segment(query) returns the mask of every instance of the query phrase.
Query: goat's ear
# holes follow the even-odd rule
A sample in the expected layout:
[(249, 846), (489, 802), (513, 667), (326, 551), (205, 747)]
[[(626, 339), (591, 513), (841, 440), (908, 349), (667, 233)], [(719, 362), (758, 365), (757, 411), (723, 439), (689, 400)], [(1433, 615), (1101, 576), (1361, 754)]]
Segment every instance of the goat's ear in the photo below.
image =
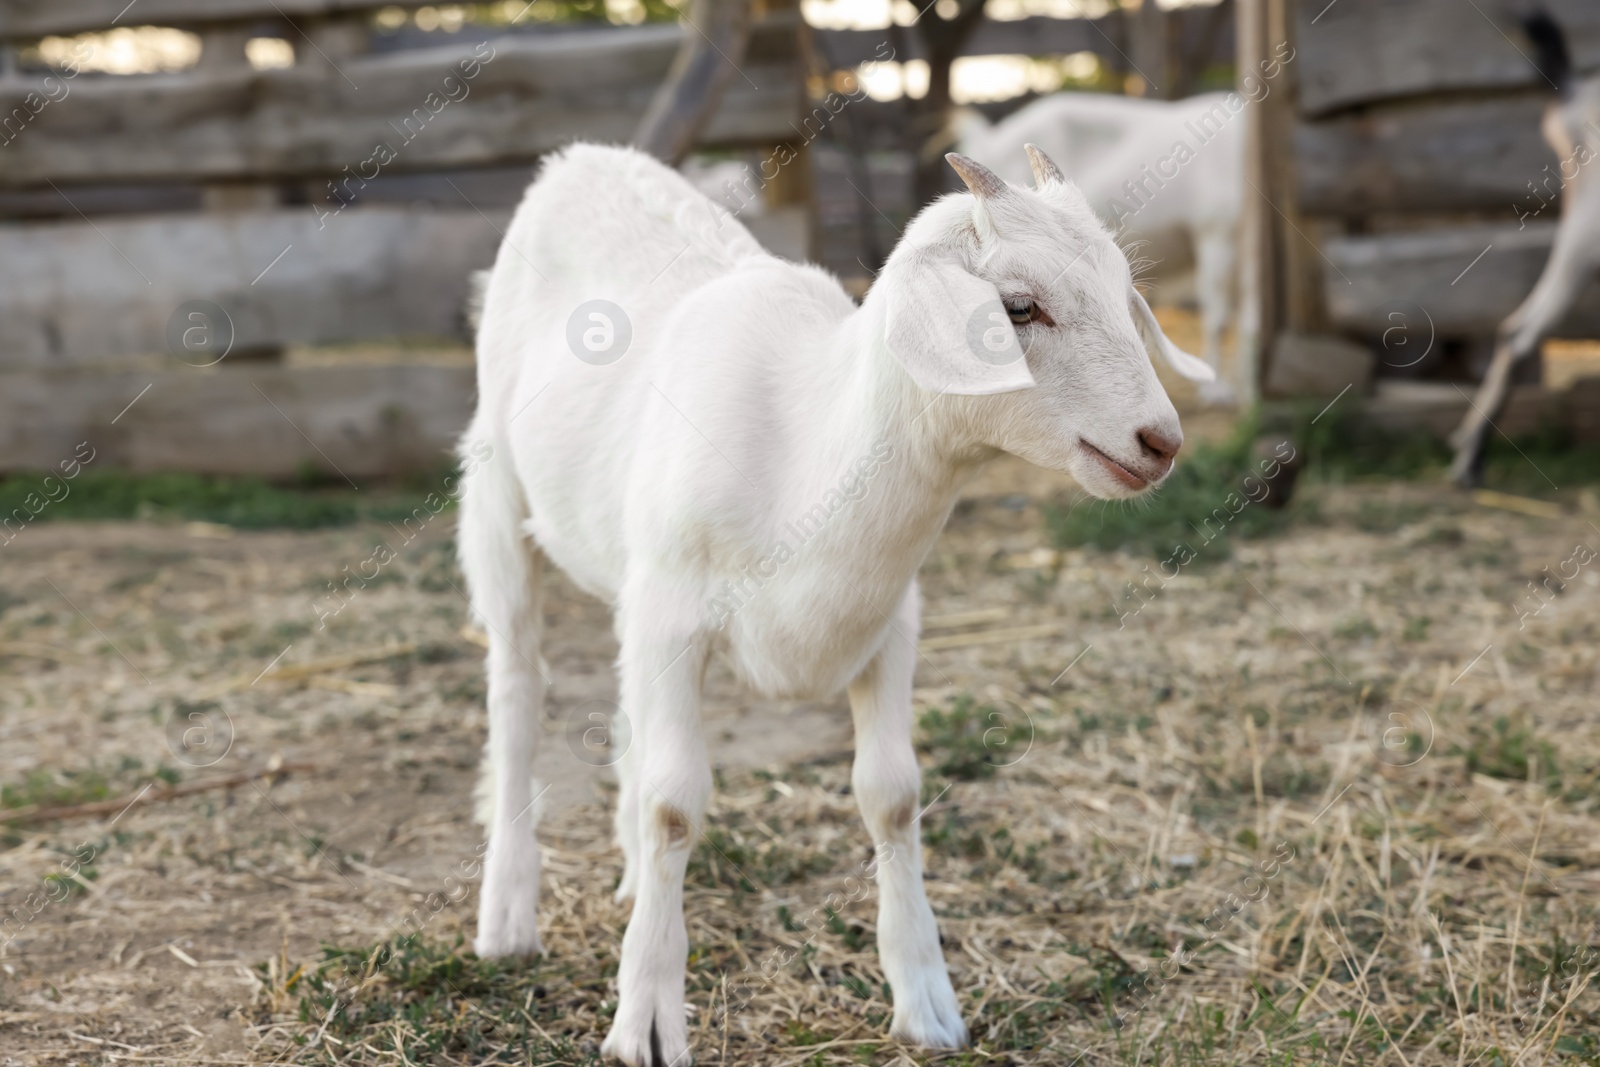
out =
[(1180, 349), (1166, 337), (1148, 304), (1136, 288), (1130, 287), (1131, 301), (1136, 321), (1153, 355), (1158, 353), (1174, 371), (1187, 379), (1198, 382), (1210, 382), (1216, 380), (1215, 370), (1203, 360)]
[(1035, 383), (1026, 363), (1024, 350), (994, 286), (967, 271), (952, 258), (940, 258), (917, 270), (886, 271), (880, 282), (885, 289), (888, 345), (916, 383), (925, 390), (962, 395), (988, 395), (1032, 387)]

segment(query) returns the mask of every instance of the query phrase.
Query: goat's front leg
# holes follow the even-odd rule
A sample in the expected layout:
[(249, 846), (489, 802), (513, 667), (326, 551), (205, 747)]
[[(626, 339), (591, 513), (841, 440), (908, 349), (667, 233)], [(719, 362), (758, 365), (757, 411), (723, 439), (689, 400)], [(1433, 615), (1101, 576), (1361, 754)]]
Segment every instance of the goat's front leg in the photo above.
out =
[(1236, 398), (1233, 387), (1223, 374), (1221, 365), (1222, 337), (1230, 316), (1233, 277), (1235, 272), (1235, 233), (1233, 227), (1212, 227), (1196, 233), (1196, 286), (1202, 326), (1202, 357), (1217, 375), (1215, 382), (1201, 383), (1199, 390), (1202, 400), (1207, 403), (1232, 404)]
[(915, 582), (907, 589), (882, 648), (848, 689), (857, 738), (852, 784), (866, 825), (877, 848), (879, 904), (877, 937), (880, 955), (894, 997), (893, 1036), (923, 1046), (944, 1048), (965, 1046), (968, 1036), (942, 954), (938, 930), (923, 884), (920, 845), (920, 772), (913, 748), (911, 694), (919, 621), (919, 596)]
[(701, 720), (701, 694), (706, 653), (692, 625), (672, 626), (665, 596), (658, 603), (626, 605), (621, 669), (623, 704), (631, 718), (632, 738), (623, 801), (635, 804), (634, 909), (623, 939), (618, 979), (619, 1004), (602, 1052), (634, 1067), (684, 1067), (691, 1062), (684, 997), (688, 943), (683, 914), (683, 877), (710, 791), (711, 775)]

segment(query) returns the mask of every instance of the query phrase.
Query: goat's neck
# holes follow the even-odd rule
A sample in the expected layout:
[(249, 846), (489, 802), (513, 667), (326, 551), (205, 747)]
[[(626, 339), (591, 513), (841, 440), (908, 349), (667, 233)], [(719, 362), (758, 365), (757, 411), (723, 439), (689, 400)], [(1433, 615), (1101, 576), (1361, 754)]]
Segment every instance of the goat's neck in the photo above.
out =
[(818, 357), (824, 365), (806, 376), (813, 391), (798, 408), (805, 425), (795, 427), (791, 439), (807, 442), (809, 478), (788, 493), (779, 526), (827, 498), (865, 458), (869, 469), (863, 494), (835, 513), (827, 522), (824, 543), (887, 586), (907, 581), (938, 534), (963, 484), (996, 452), (978, 442), (973, 427), (971, 398), (930, 394), (915, 385), (886, 345), (883, 304), (870, 299), (841, 323)]

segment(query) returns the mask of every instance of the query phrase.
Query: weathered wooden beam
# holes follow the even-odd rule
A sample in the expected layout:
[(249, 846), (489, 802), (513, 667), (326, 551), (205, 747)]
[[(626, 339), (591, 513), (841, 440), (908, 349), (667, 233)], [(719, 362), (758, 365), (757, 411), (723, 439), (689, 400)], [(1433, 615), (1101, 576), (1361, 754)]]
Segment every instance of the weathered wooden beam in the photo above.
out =
[(51, 471), (83, 441), (95, 450), (93, 467), (292, 477), (308, 467), (360, 484), (367, 477), (441, 468), (449, 463), (449, 451), (471, 416), (475, 392), (474, 368), (412, 364), (321, 367), (249, 366), (93, 375), (0, 373), (0, 471)]
[[(1002, 54), (1045, 55), (1090, 52), (1126, 64), (1121, 54), (1129, 49), (1123, 14), (1119, 9), (1096, 19), (1035, 17), (1003, 21), (985, 19), (961, 47), (960, 56)], [(813, 30), (823, 55), (841, 69), (886, 58), (882, 46), (892, 41), (889, 29), (855, 30)], [(1175, 39), (1187, 53), (1211, 36), (1209, 24), (1213, 6), (1199, 5), (1166, 12)], [(928, 58), (919, 39), (910, 33), (904, 35), (906, 47), (893, 55), (896, 60)], [(1233, 56), (1231, 34), (1216, 41), (1213, 62), (1228, 62)]]
[[(333, 69), (323, 66), (103, 78), (82, 76), (64, 83), (71, 90), (40, 107), (41, 79), (0, 79), (0, 116), (14, 116), (4, 133), (7, 164), (0, 172), (0, 188), (103, 182), (110, 173), (132, 182), (266, 180), (357, 174), (364, 176), (530, 161), (575, 139), (624, 142), (630, 137), (687, 32), (674, 24), (540, 36), (506, 36), (417, 51), (339, 59)], [(793, 26), (767, 24), (755, 30), (746, 60), (701, 142), (708, 145), (767, 144), (791, 138), (802, 100), (802, 82), (795, 69)]]
[[(462, 205), (445, 209), (363, 204), (319, 220), (310, 207), (120, 217), (0, 226), (0, 371), (79, 369), (150, 355), (171, 366), (225, 365), (237, 354), (282, 347), (412, 337), (461, 338), (469, 273), (491, 266), (512, 210)], [(790, 212), (772, 211), (748, 220), (752, 232), (774, 253), (797, 259), (805, 250)]]
[[(1441, 439), (1447, 438), (1469, 408), (1471, 389), (1444, 382), (1387, 381), (1381, 383), (1375, 395), (1364, 400), (1359, 409), (1359, 417), (1372, 424), (1393, 431), (1404, 431), (1422, 428)], [(1536, 385), (1513, 386), (1506, 407), (1496, 425), (1504, 435), (1515, 437), (1538, 431), (1548, 424), (1565, 421), (1563, 395)]]
[[(1491, 337), (1500, 321), (1530, 293), (1547, 259), (1555, 228), (1554, 221), (1504, 225), (1474, 225), (1441, 230), (1328, 239), (1321, 248), (1332, 268), (1324, 273), (1324, 292), (1331, 320), (1340, 327), (1376, 340), (1398, 327), (1419, 355), (1430, 338)], [(1568, 337), (1593, 337), (1600, 331), (1600, 278), (1591, 283), (1554, 335)]]
[(1301, 205), (1310, 213), (1355, 216), (1379, 212), (1436, 212), (1469, 209), (1502, 209), (1509, 221), (1520, 211), (1538, 210), (1542, 201), (1530, 191), (1550, 178), (1550, 190), (1542, 190), (1544, 202), (1559, 193), (1558, 162), (1540, 136), (1539, 126), (1547, 98), (1537, 93), (1519, 93), (1499, 99), (1409, 104), (1377, 108), (1356, 116), (1297, 124), (1292, 138)]
[[(357, 206), (320, 221), (310, 207), (264, 211), (142, 216), (0, 226), (0, 363), (6, 370), (68, 368), (103, 363), (130, 355), (167, 353), (168, 363), (208, 364), (222, 352), (415, 335), (442, 337), (459, 335), (469, 272), (491, 266), (510, 212), (490, 209), (484, 216), (463, 203), (459, 209), (418, 211), (392, 206)], [(222, 310), (220, 316), (194, 301), (208, 301)], [(193, 343), (179, 353), (174, 346), (183, 338)]]
[(133, 6), (125, 0), (6, 0), (0, 7), (0, 37), (22, 37), (72, 34), (129, 25), (155, 25), (181, 27), (237, 21), (280, 20), (287, 18), (317, 17), (345, 13), (369, 13), (383, 7), (417, 8), (425, 5), (429, 0), (140, 0)]
[[(1299, 73), (1299, 105), (1302, 115), (1316, 116), (1354, 105), (1442, 91), (1531, 87), (1542, 83), (1531, 62), (1533, 50), (1505, 4), (1472, 3), (1461, 0), (1294, 0), (1296, 62)], [(1543, 6), (1564, 29), (1575, 65), (1581, 70), (1600, 68), (1600, 5), (1591, 0), (1543, 0)]]

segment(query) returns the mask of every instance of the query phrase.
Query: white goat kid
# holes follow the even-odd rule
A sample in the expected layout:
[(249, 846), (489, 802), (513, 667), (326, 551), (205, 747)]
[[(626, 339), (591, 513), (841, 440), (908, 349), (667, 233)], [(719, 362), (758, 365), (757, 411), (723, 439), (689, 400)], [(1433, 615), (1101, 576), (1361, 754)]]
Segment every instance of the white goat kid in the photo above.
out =
[[(1147, 243), (1164, 257), (1192, 245), (1202, 332), (1202, 356), (1213, 369), (1219, 369), (1222, 334), (1233, 314), (1244, 179), (1244, 121), (1237, 119), (1238, 94), (1208, 93), (1173, 102), (1089, 92), (1062, 92), (1036, 100), (991, 127), (978, 112), (967, 112), (956, 127), (960, 150), (1013, 182), (1023, 176), (1017, 167), (1023, 143), (1033, 143), (1059, 163), (1065, 176), (1077, 184), (1097, 213), (1123, 238)], [(1204, 400), (1231, 403), (1236, 395), (1221, 379), (1201, 389)]]
[[(616, 830), (627, 864), (618, 897), (635, 899), (621, 954), (618, 1009), (603, 1051), (631, 1065), (688, 1063), (682, 878), (712, 784), (700, 708), (707, 658), (718, 654), (750, 688), (772, 697), (815, 699), (847, 689), (857, 738), (854, 791), (879, 855), (879, 950), (894, 999), (893, 1034), (921, 1046), (959, 1047), (967, 1037), (922, 882), (911, 699), (919, 610), (915, 574), (967, 478), (1002, 450), (1071, 474), (1098, 497), (1128, 498), (1163, 480), (1182, 441), (1178, 419), (1150, 364), (1137, 332), (1188, 374), (1206, 376), (1204, 364), (1168, 344), (1134, 287), (1123, 255), (1077, 191), (1037, 155), (1038, 191), (1010, 186), (974, 162), (950, 156), (972, 192), (943, 198), (918, 215), (860, 308), (826, 272), (777, 260), (673, 171), (632, 150), (576, 145), (548, 163), (520, 206), (491, 274), (479, 337), (479, 408), (464, 441), (492, 445), (493, 457), (467, 481), (459, 530), (460, 559), (488, 635), (488, 758), (493, 806), (475, 949), (483, 956), (540, 952), (535, 919), (539, 869), (531, 772), (545, 681), (540, 669), (540, 578), (547, 558), (616, 609), (621, 702), (633, 736), (621, 761)], [(785, 528), (859, 471), (866, 456), (882, 461), (872, 486), (794, 547)], [(586, 302), (609, 299), (614, 339), (632, 330), (626, 350), (597, 358), (568, 339), (593, 323)], [(734, 613), (710, 605), (758, 560), (777, 558), (758, 591)]]

